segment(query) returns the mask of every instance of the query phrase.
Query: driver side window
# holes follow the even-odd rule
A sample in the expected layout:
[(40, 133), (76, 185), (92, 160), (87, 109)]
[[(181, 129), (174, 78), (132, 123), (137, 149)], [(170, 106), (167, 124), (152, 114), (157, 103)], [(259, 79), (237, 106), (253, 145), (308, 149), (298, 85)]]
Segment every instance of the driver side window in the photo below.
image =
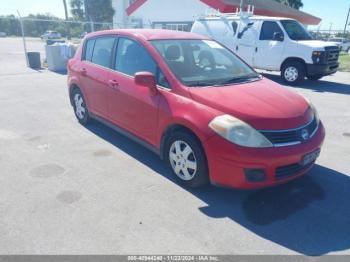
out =
[(262, 26), (260, 34), (260, 40), (275, 40), (274, 36), (277, 32), (278, 33), (282, 36), (283, 36), (283, 32), (280, 27), (276, 22), (272, 21), (264, 21), (262, 25)]

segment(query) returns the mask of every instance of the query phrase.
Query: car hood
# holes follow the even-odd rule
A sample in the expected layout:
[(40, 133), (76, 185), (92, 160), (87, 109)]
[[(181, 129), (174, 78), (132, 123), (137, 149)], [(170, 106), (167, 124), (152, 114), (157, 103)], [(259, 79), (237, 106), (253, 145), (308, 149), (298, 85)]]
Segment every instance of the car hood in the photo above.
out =
[(313, 117), (313, 113), (309, 106), (308, 102), (301, 96), (269, 80), (264, 78), (255, 82), (219, 87), (206, 87), (190, 88), (189, 91), (193, 99), (198, 102), (206, 105), (222, 112), (238, 118), (244, 121), (257, 129), (264, 130), (273, 130), (297, 128), (311, 121)]
[(303, 41), (298, 41), (298, 44), (301, 45), (312, 48), (322, 48), (320, 49), (330, 46), (338, 46), (335, 43), (331, 42), (322, 41), (318, 40), (305, 40)]

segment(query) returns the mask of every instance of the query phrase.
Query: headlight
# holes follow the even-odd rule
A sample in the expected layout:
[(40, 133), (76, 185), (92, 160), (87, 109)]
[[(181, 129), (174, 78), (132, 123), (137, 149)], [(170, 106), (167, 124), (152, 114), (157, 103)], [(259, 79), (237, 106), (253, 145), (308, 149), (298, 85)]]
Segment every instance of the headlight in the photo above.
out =
[(228, 115), (222, 115), (215, 118), (209, 123), (209, 127), (215, 132), (227, 140), (235, 144), (246, 147), (260, 148), (273, 147), (272, 143), (264, 136), (252, 127), (246, 123), (232, 116)]
[(316, 120), (317, 124), (319, 124), (320, 120), (318, 112), (314, 105), (309, 100), (305, 98), (307, 102), (308, 102), (311, 109), (313, 111), (314, 117)]
[(312, 59), (315, 64), (318, 64), (323, 62), (325, 57), (325, 52), (323, 51), (313, 51), (312, 55)]

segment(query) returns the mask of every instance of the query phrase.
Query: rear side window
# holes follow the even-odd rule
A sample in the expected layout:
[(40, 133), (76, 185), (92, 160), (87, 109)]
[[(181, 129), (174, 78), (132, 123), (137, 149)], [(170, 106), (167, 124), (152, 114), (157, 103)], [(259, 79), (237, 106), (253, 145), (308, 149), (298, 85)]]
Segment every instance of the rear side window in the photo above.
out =
[(280, 27), (276, 22), (270, 21), (266, 21), (264, 22), (263, 22), (259, 40), (274, 40), (274, 35), (275, 33), (279, 33), (283, 36), (283, 32)]
[(95, 39), (90, 39), (89, 41), (88, 39), (85, 45), (85, 52), (83, 60), (91, 61), (93, 52), (94, 45), (95, 43)]
[(100, 37), (95, 40), (95, 44), (93, 49), (93, 53), (92, 57), (91, 62), (104, 67), (110, 67), (111, 63), (111, 57), (114, 44), (115, 40), (115, 37)]

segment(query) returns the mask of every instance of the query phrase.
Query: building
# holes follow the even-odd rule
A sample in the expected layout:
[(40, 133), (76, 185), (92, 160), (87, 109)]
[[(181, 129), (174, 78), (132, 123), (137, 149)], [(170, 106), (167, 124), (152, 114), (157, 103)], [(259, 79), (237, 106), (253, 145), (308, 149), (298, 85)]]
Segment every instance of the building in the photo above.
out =
[[(216, 11), (224, 13), (229, 13), (236, 12), (240, 5), (240, 0), (112, 0), (113, 6), (116, 11), (113, 22), (116, 28), (120, 28), (135, 27), (158, 28), (189, 31), (193, 22), (197, 16)], [(252, 5), (256, 8), (254, 13), (258, 15), (269, 16), (287, 17), (295, 19), (306, 25), (316, 25), (320, 23), (321, 19), (301, 11), (289, 7), (284, 4), (281, 4), (273, 0), (245, 0), (244, 5)]]

